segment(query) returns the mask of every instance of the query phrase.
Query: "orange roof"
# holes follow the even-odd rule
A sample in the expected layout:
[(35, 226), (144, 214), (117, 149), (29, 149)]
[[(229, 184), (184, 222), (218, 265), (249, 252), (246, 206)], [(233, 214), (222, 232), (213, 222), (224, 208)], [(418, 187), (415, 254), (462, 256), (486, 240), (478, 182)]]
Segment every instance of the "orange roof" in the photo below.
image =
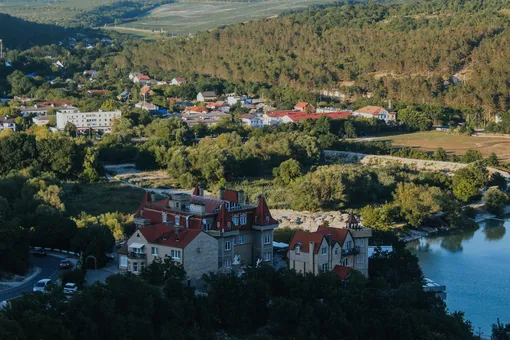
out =
[(150, 80), (150, 77), (145, 75), (140, 75), (136, 77), (140, 80)]
[(151, 88), (149, 86), (145, 86), (140, 90), (140, 94), (145, 95), (151, 91)]
[(307, 102), (298, 102), (295, 106), (295, 108), (305, 108), (309, 105), (311, 104)]
[(386, 110), (382, 107), (374, 106), (366, 106), (355, 111), (355, 112), (367, 114), (378, 115), (384, 110)]
[(345, 280), (352, 269), (352, 268), (344, 266), (338, 265), (336, 265), (333, 270), (342, 280)]
[(158, 224), (156, 225), (148, 226), (138, 229), (142, 234), (148, 242), (165, 246), (180, 248), (185, 248), (199, 233), (200, 235), (201, 230), (185, 228), (180, 227), (178, 233), (175, 232), (175, 227), (164, 224)]
[(332, 236), (332, 240), (338, 242), (342, 247), (348, 234), (350, 233), (348, 229), (342, 228), (335, 228), (331, 227), (319, 226), (317, 231), (315, 232), (321, 233), (324, 235), (331, 234)]
[(187, 111), (204, 112), (208, 111), (207, 110), (203, 108), (195, 106), (190, 106), (192, 107), (188, 107), (184, 110)]
[[(331, 235), (331, 240), (334, 242), (338, 242), (342, 247), (348, 234), (350, 233), (348, 229), (342, 228), (335, 228), (329, 227), (319, 226), (318, 230), (314, 232), (310, 233), (299, 231), (295, 233), (289, 247), (291, 249), (295, 249), (296, 244), (299, 243), (301, 244), (301, 250), (304, 252), (309, 252), (309, 242), (314, 242), (317, 246), (321, 243), (323, 238), (327, 235)], [(314, 248), (314, 253), (318, 253), (318, 246)]]

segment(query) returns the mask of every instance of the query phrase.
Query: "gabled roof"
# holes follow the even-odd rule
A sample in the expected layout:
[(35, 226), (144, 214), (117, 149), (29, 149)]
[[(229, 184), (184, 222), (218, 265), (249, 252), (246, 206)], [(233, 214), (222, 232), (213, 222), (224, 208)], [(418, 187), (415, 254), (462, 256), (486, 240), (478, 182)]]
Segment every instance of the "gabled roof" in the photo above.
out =
[(366, 106), (355, 111), (355, 112), (360, 113), (376, 115), (379, 115), (382, 111), (386, 110), (382, 107), (376, 106)]
[(241, 114), (239, 118), (244, 119), (251, 119), (256, 117), (256, 115), (252, 114), (243, 114), (242, 116)]
[(151, 91), (151, 90), (150, 86), (145, 85), (140, 91), (141, 96), (142, 95), (145, 95)]
[(179, 77), (177, 78), (173, 78), (178, 82), (185, 82), (185, 78)]
[(176, 233), (176, 227), (165, 225), (167, 224), (158, 224), (140, 228), (138, 231), (141, 232), (144, 237), (149, 243), (172, 247), (180, 248), (184, 248), (197, 236), (201, 233), (201, 230), (178, 227), (178, 233)]
[(348, 276), (352, 268), (344, 266), (338, 265), (336, 265), (333, 269), (332, 271), (338, 275), (341, 279), (341, 280), (345, 280)]
[(137, 80), (150, 80), (150, 77), (146, 75), (138, 75), (135, 77), (139, 79)]
[(287, 115), (296, 114), (302, 114), (302, 112), (301, 111), (289, 110), (280, 110), (278, 111), (274, 111), (270, 113), (267, 114), (267, 116), (272, 117), (283, 117)]
[(255, 219), (254, 224), (257, 225), (269, 225), (278, 224), (278, 223), (271, 215), (269, 209), (263, 196), (261, 195), (260, 194), (257, 207), (255, 213)]
[(318, 230), (310, 233), (301, 231), (297, 231), (294, 236), (290, 244), (289, 249), (294, 249), (299, 242), (301, 245), (301, 250), (306, 253), (309, 252), (309, 242), (315, 242), (316, 246), (313, 253), (318, 253), (319, 249), (319, 246), (326, 235), (331, 235), (331, 240), (333, 243), (338, 242), (342, 247), (348, 234), (350, 233), (348, 229), (342, 228), (333, 228), (329, 227), (319, 226)]
[(298, 102), (295, 106), (295, 108), (299, 108), (301, 109), (305, 108), (309, 105), (311, 105), (310, 103), (306, 102)]
[(343, 246), (347, 236), (350, 232), (348, 229), (344, 228), (336, 228), (321, 226), (319, 226), (317, 231), (316, 232), (324, 235), (331, 234), (332, 236), (332, 241), (336, 241), (337, 242), (342, 246)]

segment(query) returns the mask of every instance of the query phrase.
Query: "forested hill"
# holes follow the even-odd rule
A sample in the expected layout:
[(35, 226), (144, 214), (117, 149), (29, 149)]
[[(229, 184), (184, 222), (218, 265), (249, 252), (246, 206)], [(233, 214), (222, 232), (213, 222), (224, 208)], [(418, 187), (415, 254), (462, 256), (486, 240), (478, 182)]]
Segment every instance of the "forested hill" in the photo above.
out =
[[(510, 54), (510, 1), (490, 0), (436, 0), (419, 3), (399, 5), (348, 5), (308, 10), (294, 15), (226, 27), (199, 35), (193, 38), (169, 39), (163, 42), (142, 44), (138, 49), (130, 47), (119, 61), (132, 64), (134, 68), (173, 69), (185, 72), (198, 72), (228, 79), (262, 82), (312, 91), (340, 87), (343, 81), (355, 80), (364, 91), (379, 93), (382, 97), (405, 101), (443, 103), (454, 106), (474, 106), (484, 108), (487, 114), (493, 114), (495, 110), (505, 110), (509, 104), (510, 92), (507, 82), (510, 77), (510, 66), (507, 61)], [(465, 85), (452, 85), (452, 76), (461, 70)], [(451, 85), (445, 85), (445, 80), (449, 80)]]
[(28, 48), (35, 45), (43, 45), (54, 44), (64, 40), (73, 34), (73, 31), (59, 26), (47, 24), (40, 24), (28, 21), (5, 14), (0, 14), (0, 39), (3, 39), (4, 48), (15, 49), (21, 49)]

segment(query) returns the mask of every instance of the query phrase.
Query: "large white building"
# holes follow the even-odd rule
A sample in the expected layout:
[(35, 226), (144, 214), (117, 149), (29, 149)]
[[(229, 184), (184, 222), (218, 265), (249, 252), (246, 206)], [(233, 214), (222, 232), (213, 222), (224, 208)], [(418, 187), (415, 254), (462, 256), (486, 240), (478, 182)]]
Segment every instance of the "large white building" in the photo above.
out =
[(110, 131), (112, 122), (115, 119), (121, 117), (121, 111), (109, 111), (87, 112), (71, 112), (57, 111), (57, 129), (64, 129), (67, 123), (71, 123), (75, 125), (78, 130), (83, 130), (92, 129), (97, 130)]

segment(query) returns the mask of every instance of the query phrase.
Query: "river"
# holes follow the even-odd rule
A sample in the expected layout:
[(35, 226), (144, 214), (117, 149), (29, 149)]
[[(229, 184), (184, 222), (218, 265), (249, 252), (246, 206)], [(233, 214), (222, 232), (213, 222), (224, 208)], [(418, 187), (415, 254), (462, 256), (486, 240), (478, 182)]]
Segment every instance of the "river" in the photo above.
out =
[(482, 336), (489, 337), (491, 332), (491, 324), (495, 323), (498, 317), (502, 322), (510, 323), (510, 229), (510, 219), (506, 221), (490, 220), (482, 222), (477, 230), (461, 231), (443, 236), (430, 236), (408, 244), (409, 249), (418, 256), (420, 264), (425, 276), (447, 287), (447, 305), (450, 312), (457, 311), (464, 311), (466, 318), (472, 322), (475, 334), (482, 330)]

